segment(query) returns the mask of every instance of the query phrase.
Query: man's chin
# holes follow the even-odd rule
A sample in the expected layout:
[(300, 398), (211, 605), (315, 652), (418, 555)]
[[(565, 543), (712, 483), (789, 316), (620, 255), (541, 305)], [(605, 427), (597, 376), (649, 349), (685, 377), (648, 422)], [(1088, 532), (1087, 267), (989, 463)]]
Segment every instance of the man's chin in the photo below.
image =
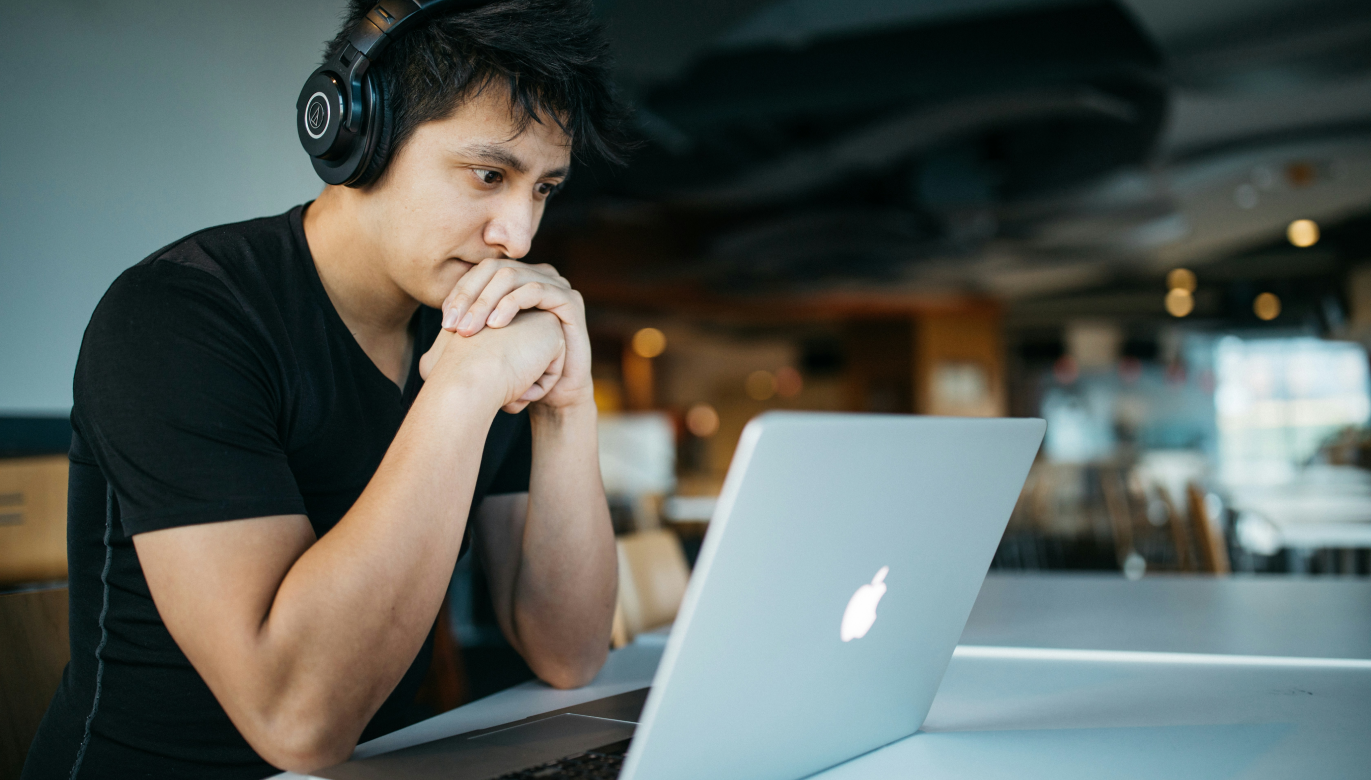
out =
[(439, 296), (427, 294), (424, 297), (418, 298), (419, 302), (424, 306), (436, 309), (441, 309), (443, 303), (446, 299), (446, 294)]
[(451, 289), (451, 285), (445, 286), (438, 283), (433, 283), (421, 286), (416, 285), (405, 290), (410, 296), (421, 305), (433, 308), (440, 308)]

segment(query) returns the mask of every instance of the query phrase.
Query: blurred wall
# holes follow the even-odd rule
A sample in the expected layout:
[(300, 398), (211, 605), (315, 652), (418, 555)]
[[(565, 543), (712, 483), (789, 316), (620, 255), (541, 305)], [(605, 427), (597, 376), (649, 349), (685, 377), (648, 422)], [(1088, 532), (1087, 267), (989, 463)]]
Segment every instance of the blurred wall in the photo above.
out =
[(337, 26), (344, 0), (177, 2), (169, 0), (0, 0), (7, 35), (0, 51), (0, 325), (0, 415), (65, 414), (70, 408), (72, 374), (82, 334), (97, 300), (120, 271), (181, 236), (204, 227), (279, 212), (313, 197), (321, 187), (299, 146), (293, 126), (295, 96)]

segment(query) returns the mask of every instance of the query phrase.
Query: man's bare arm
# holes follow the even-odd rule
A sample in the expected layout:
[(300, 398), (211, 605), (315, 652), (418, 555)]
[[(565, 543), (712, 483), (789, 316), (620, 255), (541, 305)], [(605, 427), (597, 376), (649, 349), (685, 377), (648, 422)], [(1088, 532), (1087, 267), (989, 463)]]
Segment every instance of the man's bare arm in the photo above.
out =
[[(561, 331), (552, 315), (539, 313), (505, 337), (482, 342), (440, 335), (442, 360), (427, 363), (427, 381), (364, 493), (333, 529), (317, 541), (305, 516), (264, 518), (182, 527), (137, 535), (133, 539), (151, 592), (166, 626), (245, 738), (264, 759), (281, 768), (306, 771), (346, 760), (367, 723), (412, 663), (439, 609), (460, 546), (485, 439), (496, 411), (539, 377), (561, 348)], [(466, 377), (484, 377), (478, 385)]]
[(489, 581), (498, 621), (507, 637), (541, 679), (556, 687), (574, 687), (588, 683), (603, 665), (608, 650), (617, 586), (617, 563), (613, 534), (599, 470), (594, 407), (590, 405), (551, 409), (536, 403), (530, 409), (534, 440), (530, 494), (488, 497), (478, 513), (475, 537)]

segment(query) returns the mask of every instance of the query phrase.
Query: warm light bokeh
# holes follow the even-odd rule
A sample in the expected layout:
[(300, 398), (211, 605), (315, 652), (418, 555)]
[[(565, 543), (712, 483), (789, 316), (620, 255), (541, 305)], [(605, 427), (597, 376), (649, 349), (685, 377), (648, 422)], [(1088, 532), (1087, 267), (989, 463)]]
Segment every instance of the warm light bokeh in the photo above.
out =
[(650, 359), (657, 357), (663, 353), (667, 345), (667, 340), (662, 331), (656, 328), (649, 327), (641, 329), (634, 334), (631, 344), (634, 353), (641, 357)]
[(1177, 318), (1188, 316), (1194, 310), (1194, 298), (1190, 291), (1180, 287), (1169, 290), (1165, 298), (1165, 307), (1168, 313)]
[(776, 377), (770, 372), (763, 370), (759, 370), (751, 373), (745, 381), (745, 392), (752, 399), (758, 401), (765, 401), (776, 395), (777, 385)]
[(1194, 272), (1185, 268), (1176, 268), (1169, 272), (1167, 276), (1167, 285), (1169, 290), (1183, 290), (1189, 293), (1193, 293), (1197, 286), (1197, 278)]
[(778, 370), (775, 375), (776, 393), (783, 398), (792, 398), (798, 395), (803, 389), (803, 379), (798, 370), (788, 365)]
[(1253, 310), (1257, 317), (1265, 321), (1269, 321), (1278, 317), (1281, 311), (1281, 302), (1278, 296), (1270, 292), (1266, 292), (1258, 295), (1255, 299), (1253, 305)]
[(718, 431), (720, 424), (719, 414), (714, 407), (706, 403), (697, 403), (688, 410), (685, 418), (686, 426), (690, 433), (700, 438), (708, 438), (714, 435)]
[(1305, 248), (1315, 245), (1320, 239), (1320, 230), (1317, 223), (1309, 219), (1299, 219), (1290, 223), (1287, 229), (1287, 237), (1290, 243), (1296, 247)]

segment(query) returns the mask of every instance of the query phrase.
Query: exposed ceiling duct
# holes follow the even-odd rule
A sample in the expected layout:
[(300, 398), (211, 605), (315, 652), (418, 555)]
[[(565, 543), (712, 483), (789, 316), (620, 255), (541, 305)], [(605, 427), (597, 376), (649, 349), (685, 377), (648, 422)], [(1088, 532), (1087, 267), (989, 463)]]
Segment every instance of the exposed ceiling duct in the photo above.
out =
[(974, 143), (1001, 170), (1001, 187), (1007, 194), (1062, 187), (1120, 165), (1136, 164), (1148, 154), (1162, 125), (1166, 93), (1160, 55), (1127, 15), (1111, 2), (1022, 7), (932, 23), (728, 46), (706, 53), (678, 77), (642, 94), (649, 136), (657, 139), (613, 189), (627, 196), (688, 200), (690, 205), (734, 208), (792, 201), (818, 194), (827, 186), (888, 175), (942, 145)]
[(1371, 4), (1346, 0), (1135, 0), (1080, 2), (1045, 0), (779, 0), (743, 0), (730, 11), (735, 22), (687, 57), (675, 51), (672, 68), (629, 67), (647, 144), (626, 172), (595, 170), (574, 180), (551, 225), (611, 214), (645, 236), (656, 229), (678, 265), (651, 267), (654, 278), (728, 292), (796, 290), (836, 285), (977, 291), (1013, 298), (1077, 289), (1179, 263), (1206, 264), (1279, 238), (1284, 224), (1299, 215), (1336, 223), (1371, 207)]

